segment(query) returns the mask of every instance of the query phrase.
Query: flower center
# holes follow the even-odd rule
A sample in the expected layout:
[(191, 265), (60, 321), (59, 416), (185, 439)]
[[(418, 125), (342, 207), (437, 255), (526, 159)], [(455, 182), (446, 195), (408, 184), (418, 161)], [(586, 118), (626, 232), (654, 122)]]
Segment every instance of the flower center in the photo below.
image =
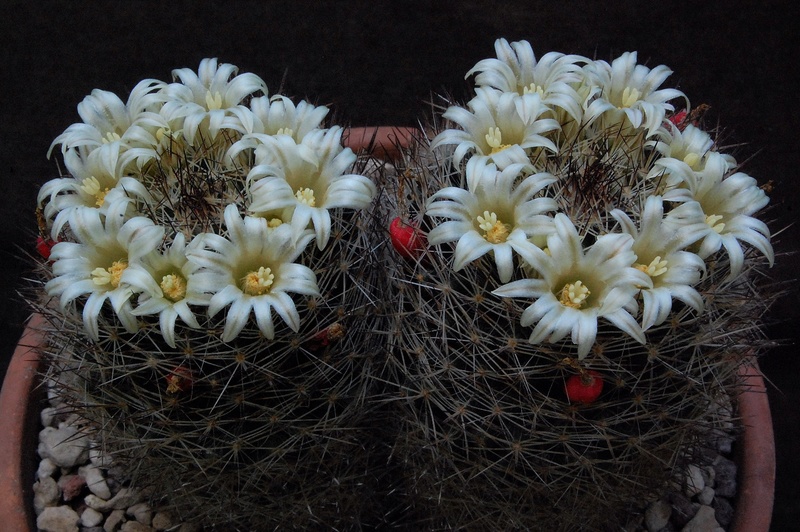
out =
[(485, 135), (485, 139), (488, 145), (492, 149), (490, 154), (494, 154), (501, 151), (509, 146), (508, 144), (502, 144), (502, 133), (499, 127), (490, 127), (489, 132)]
[(162, 146), (167, 145), (179, 138), (182, 132), (181, 131), (175, 132), (168, 127), (162, 127), (157, 130), (155, 134), (157, 142)]
[(312, 189), (303, 187), (298, 189), (295, 193), (295, 196), (299, 202), (314, 208), (316, 203), (314, 191)]
[(282, 219), (275, 217), (277, 218), (273, 218), (268, 221), (268, 227), (271, 228), (276, 228), (283, 224), (284, 223)]
[(697, 153), (691, 152), (686, 155), (682, 160), (690, 167), (696, 170), (696, 167), (702, 158)]
[(90, 195), (95, 197), (95, 207), (101, 207), (104, 203), (106, 194), (109, 192), (109, 188), (102, 189), (100, 184), (96, 177), (92, 176), (83, 180), (82, 181), (80, 187), (81, 190)]
[(110, 285), (114, 289), (118, 288), (123, 271), (128, 267), (127, 261), (121, 260), (120, 261), (116, 261), (107, 269), (100, 267), (94, 269), (91, 273), (92, 280), (95, 285), (100, 286)]
[(725, 227), (725, 223), (719, 221), (723, 219), (723, 215), (707, 215), (705, 221), (713, 230), (719, 234), (721, 234)]
[(668, 263), (666, 260), (662, 260), (660, 256), (656, 256), (648, 265), (640, 264), (634, 264), (633, 267), (649, 275), (651, 278), (659, 276), (663, 274), (667, 271), (667, 267)]
[(476, 219), (480, 229), (484, 231), (484, 238), (489, 242), (493, 244), (498, 244), (506, 241), (511, 229), (511, 226), (500, 221), (495, 212), (484, 211), (483, 216), (478, 215)]
[(108, 132), (102, 140), (102, 143), (105, 144), (113, 143), (113, 142), (121, 140), (121, 136), (115, 132)]
[(160, 284), (164, 297), (174, 302), (181, 300), (185, 297), (187, 289), (187, 283), (185, 278), (179, 274), (174, 273), (163, 276)]
[(636, 103), (640, 98), (641, 94), (639, 90), (635, 88), (631, 87), (625, 87), (622, 96), (622, 107), (630, 107)]
[(281, 135), (292, 136), (294, 132), (291, 128), (283, 128), (279, 128), (275, 135)]
[(588, 288), (579, 279), (573, 283), (566, 284), (561, 291), (559, 301), (565, 306), (578, 309), (582, 307), (587, 299), (591, 294)]
[(259, 267), (258, 271), (251, 271), (242, 280), (244, 293), (253, 296), (262, 295), (269, 292), (274, 281), (274, 275), (270, 267)]
[(527, 95), (528, 94), (538, 94), (542, 96), (544, 95), (544, 91), (543, 87), (534, 83), (532, 83), (527, 86), (523, 88), (523, 94)]
[(208, 110), (216, 110), (221, 109), (223, 104), (223, 100), (222, 95), (218, 92), (213, 93), (213, 95), (210, 90), (206, 92), (205, 100)]

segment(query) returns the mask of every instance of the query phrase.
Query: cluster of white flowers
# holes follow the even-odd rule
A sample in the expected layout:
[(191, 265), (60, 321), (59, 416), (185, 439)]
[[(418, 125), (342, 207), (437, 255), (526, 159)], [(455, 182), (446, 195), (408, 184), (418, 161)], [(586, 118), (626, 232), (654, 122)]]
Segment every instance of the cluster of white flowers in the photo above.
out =
[(331, 232), (330, 208), (362, 209), (370, 203), (377, 189), (367, 177), (346, 173), (357, 157), (350, 149), (341, 147), (342, 128), (320, 128), (329, 109), (302, 102), (297, 105), (283, 95), (269, 97), (265, 82), (253, 74), (238, 74), (236, 67), (205, 58), (196, 73), (189, 69), (174, 70), (172, 83), (145, 79), (132, 90), (127, 102), (107, 91), (95, 90), (77, 108), (83, 122), (69, 126), (52, 144), (60, 146), (69, 175), (46, 182), (39, 194), (43, 231), (55, 244), (50, 255), (53, 277), (45, 286), (48, 295), (60, 297), (62, 310), (81, 301), (84, 326), (90, 338), (99, 339), (98, 319), (106, 299), (125, 328), (132, 333), (140, 326), (136, 317), (157, 315), (165, 343), (175, 348), (177, 316), (189, 327), (199, 328), (199, 311), (212, 317), (229, 305), (222, 340), (228, 343), (238, 336), (253, 313), (259, 330), (268, 339), (274, 338), (273, 310), (293, 331), (299, 328), (299, 314), (290, 294), (319, 295), (315, 272), (296, 261), (313, 239), (320, 250), (326, 246)]
[[(481, 60), (466, 76), (475, 75), (475, 97), (464, 107), (450, 106), (443, 117), (461, 128), (444, 130), (432, 140), (432, 148), (453, 144), (452, 159), (465, 185), (440, 189), (429, 198), (426, 213), (435, 223), (427, 238), (433, 246), (456, 241), (453, 266), (456, 272), (487, 253), (493, 253), (501, 286), (493, 292), (500, 296), (534, 298), (520, 320), (523, 326), (535, 325), (530, 342), (557, 342), (570, 335), (581, 359), (588, 354), (596, 340), (600, 317), (643, 344), (646, 331), (668, 319), (675, 299), (702, 313), (705, 301), (695, 288), (706, 273), (706, 263), (725, 251), (730, 265), (728, 282), (741, 273), (747, 248), (753, 247), (773, 262), (774, 257), (767, 225), (752, 216), (768, 204), (768, 198), (752, 177), (738, 171), (734, 158), (718, 152), (711, 135), (692, 124), (686, 113), (689, 103), (682, 91), (659, 88), (671, 73), (664, 65), (651, 69), (637, 63), (636, 53), (626, 53), (611, 62), (549, 52), (537, 62), (528, 41), (495, 43), (497, 58)], [(580, 177), (598, 166), (615, 175), (600, 176), (598, 184), (610, 190), (581, 191)], [(591, 204), (592, 213), (582, 212), (581, 193), (603, 198)], [(679, 114), (671, 102), (677, 100), (687, 108)], [(524, 277), (512, 280), (514, 270)], [(522, 267), (515, 270), (514, 255)]]

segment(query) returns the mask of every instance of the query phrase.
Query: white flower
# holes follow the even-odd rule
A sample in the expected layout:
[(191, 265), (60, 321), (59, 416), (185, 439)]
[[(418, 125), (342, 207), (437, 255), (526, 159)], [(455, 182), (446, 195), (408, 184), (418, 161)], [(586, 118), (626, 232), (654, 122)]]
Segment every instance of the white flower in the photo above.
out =
[(530, 166), (519, 164), (510, 165), (500, 172), (494, 164), (487, 163), (485, 159), (471, 158), (467, 165), (466, 174), (469, 190), (456, 187), (447, 187), (435, 193), (427, 202), (426, 215), (435, 218), (450, 218), (435, 226), (427, 235), (429, 243), (434, 245), (457, 240), (453, 267), (456, 272), (488, 252), (493, 254), (501, 282), (509, 282), (514, 268), (512, 251), (534, 246), (528, 239), (537, 236), (546, 235), (552, 232), (552, 218), (542, 214), (558, 209), (553, 198), (533, 197), (556, 180), (551, 174), (539, 173), (520, 178), (523, 173), (531, 170)]
[(467, 105), (469, 110), (456, 106), (450, 106), (442, 116), (461, 126), (462, 130), (448, 129), (438, 134), (431, 143), (432, 149), (442, 145), (456, 144), (453, 160), (457, 166), (468, 152), (489, 159), (501, 169), (511, 164), (530, 162), (526, 149), (545, 148), (553, 152), (557, 151), (556, 145), (542, 134), (559, 129), (558, 123), (554, 119), (540, 117), (549, 109), (542, 103), (541, 96), (537, 93), (521, 96), (515, 93), (504, 92), (488, 87), (478, 87), (474, 98)]
[(515, 92), (521, 95), (535, 93), (539, 93), (544, 104), (549, 107), (557, 107), (563, 109), (576, 121), (580, 122), (582, 113), (580, 97), (571, 84), (579, 83), (582, 79), (581, 67), (577, 63), (589, 61), (581, 56), (549, 52), (537, 61), (530, 44), (526, 40), (510, 43), (502, 38), (495, 41), (495, 48), (497, 59), (492, 58), (481, 60), (467, 73), (466, 77), (478, 72), (475, 81), (478, 86), (487, 86), (506, 92)]
[(636, 263), (632, 265), (651, 277), (652, 288), (643, 288), (641, 293), (643, 302), (642, 329), (646, 330), (665, 321), (671, 311), (673, 297), (701, 312), (703, 308), (703, 299), (693, 286), (699, 282), (705, 267), (703, 259), (684, 249), (704, 236), (707, 228), (703, 214), (696, 202), (683, 204), (670, 211), (665, 218), (662, 198), (658, 196), (647, 197), (644, 209), (640, 216), (640, 229), (622, 210), (614, 209), (610, 214), (620, 223), (622, 230), (634, 239), (632, 248), (636, 256)]
[[(713, 138), (706, 132), (690, 124), (682, 131), (675, 124), (667, 123), (667, 127), (659, 129), (659, 139), (654, 143), (656, 150), (662, 154), (664, 159), (674, 159), (684, 162), (694, 171), (701, 171), (705, 165), (708, 156), (712, 153), (714, 146)], [(732, 156), (725, 154), (720, 154), (728, 164), (728, 168), (736, 167), (736, 161)]]
[(165, 230), (155, 225), (150, 219), (137, 217), (126, 220), (120, 208), (124, 208), (124, 202), (117, 202), (104, 218), (97, 209), (82, 207), (72, 211), (69, 223), (76, 242), (59, 242), (52, 249), (51, 257), (54, 277), (44, 287), (49, 296), (59, 296), (62, 312), (70, 302), (85, 294), (89, 295), (83, 306), (83, 321), (87, 334), (97, 342), (99, 336), (97, 319), (104, 302), (108, 299), (124, 327), (130, 332), (136, 332), (138, 326), (132, 312), (130, 298), (133, 293), (131, 287), (122, 281), (122, 276), (129, 264), (134, 263), (161, 244)]
[(162, 109), (162, 114), (170, 121), (178, 116), (183, 119), (183, 135), (189, 144), (195, 145), (199, 133), (207, 141), (215, 140), (220, 130), (227, 129), (241, 130), (240, 121), (230, 113), (228, 109), (238, 106), (246, 97), (260, 92), (266, 95), (268, 91), (265, 82), (255, 74), (247, 73), (237, 75), (238, 69), (233, 65), (225, 63), (217, 65), (217, 59), (202, 59), (197, 73), (187, 68), (173, 70), (173, 78), (181, 82), (169, 84), (164, 90), (168, 100)]
[[(306, 101), (300, 101), (296, 106), (288, 97), (281, 95), (275, 95), (269, 98), (265, 96), (252, 99), (249, 107), (250, 113), (243, 113), (240, 119), (244, 127), (246, 133), (273, 135), (283, 134), (292, 137), (298, 144), (310, 132), (319, 128), (330, 110), (324, 106), (315, 106)], [(241, 112), (241, 105), (239, 109), (231, 109), (234, 113)]]
[(265, 219), (248, 216), (241, 218), (234, 204), (225, 208), (224, 217), (229, 239), (210, 233), (202, 234), (201, 247), (188, 250), (187, 257), (197, 268), (187, 278), (189, 292), (211, 294), (208, 312), (211, 318), (229, 304), (222, 340), (229, 343), (236, 338), (246, 324), (252, 311), (255, 315), (258, 328), (267, 339), (274, 339), (273, 309), (292, 330), (298, 331), (300, 323), (299, 313), (289, 293), (311, 296), (319, 296), (315, 273), (307, 267), (293, 262), (302, 252), (314, 235), (309, 231), (295, 239), (289, 226), (285, 225), (270, 230)]
[(652, 69), (637, 63), (637, 52), (627, 52), (613, 61), (611, 65), (604, 61), (593, 61), (584, 66), (586, 81), (592, 89), (590, 93), (584, 117), (585, 122), (589, 124), (602, 117), (602, 127), (606, 128), (624, 122), (635, 128), (644, 127), (647, 133), (650, 138), (662, 124), (668, 111), (674, 111), (674, 106), (668, 102), (676, 98), (687, 98), (682, 92), (675, 89), (658, 89), (672, 71), (662, 64)]
[(110, 146), (106, 149), (93, 151), (84, 159), (72, 150), (64, 154), (64, 162), (71, 176), (49, 180), (41, 187), (38, 196), (38, 203), (44, 207), (43, 214), (48, 221), (54, 218), (52, 229), (52, 239), (56, 239), (71, 215), (72, 211), (77, 208), (89, 207), (99, 209), (104, 215), (111, 205), (118, 201), (126, 201), (130, 198), (137, 198), (149, 203), (152, 200), (147, 188), (134, 178), (119, 175), (119, 145)]
[(291, 222), (295, 237), (300, 236), (312, 222), (315, 231), (318, 249), (324, 249), (330, 236), (331, 220), (329, 209), (338, 208), (362, 209), (369, 205), (376, 192), (376, 187), (369, 179), (361, 175), (345, 174), (357, 158), (351, 149), (341, 147), (342, 129), (338, 126), (327, 130), (318, 130), (311, 132), (298, 144), (287, 134), (264, 138), (265, 144), (255, 151), (257, 164), (248, 175), (250, 203), (247, 210), (256, 214), (282, 213), (281, 219)]
[(141, 132), (133, 123), (142, 112), (159, 109), (164, 97), (158, 92), (165, 84), (157, 80), (147, 79), (138, 83), (130, 93), (127, 103), (123, 103), (119, 97), (111, 92), (95, 89), (78, 106), (78, 112), (83, 121), (70, 126), (54, 140), (50, 148), (60, 144), (64, 154), (71, 150), (78, 150), (83, 156), (95, 148), (108, 144), (121, 143), (126, 146), (137, 143)]
[(704, 260), (724, 247), (728, 255), (731, 269), (729, 279), (735, 277), (741, 272), (744, 262), (744, 251), (740, 242), (750, 244), (768, 258), (770, 265), (774, 263), (774, 253), (770, 241), (770, 231), (765, 223), (751, 216), (769, 204), (769, 199), (763, 190), (758, 187), (755, 179), (745, 173), (737, 172), (726, 177), (728, 162), (719, 154), (712, 152), (701, 172), (683, 172), (683, 179), (678, 186), (665, 192), (664, 200), (683, 203), (697, 202), (704, 213), (707, 229), (697, 252)]
[(121, 168), (128, 168), (131, 162), (135, 160), (136, 168), (140, 171), (148, 162), (161, 160), (162, 167), (167, 167), (176, 164), (175, 156), (182, 156), (185, 152), (187, 144), (183, 136), (183, 121), (182, 117), (175, 115), (169, 118), (160, 112), (145, 112), (138, 116), (135, 125), (142, 133), (137, 144), (132, 146), (121, 155), (120, 160)]
[(498, 288), (492, 293), (504, 297), (524, 297), (537, 299), (522, 313), (521, 326), (536, 325), (529, 339), (531, 343), (558, 342), (570, 333), (572, 343), (577, 344), (579, 360), (586, 357), (596, 340), (599, 317), (603, 318), (641, 343), (645, 342), (644, 333), (631, 314), (636, 312), (635, 296), (641, 287), (651, 287), (651, 281), (648, 275), (631, 266), (636, 258), (632, 250), (633, 239), (628, 234), (610, 234), (599, 236), (589, 249), (584, 251), (581, 240), (575, 227), (566, 215), (560, 213), (555, 216), (556, 232), (548, 237), (548, 253), (536, 248), (525, 248), (518, 251), (539, 274), (540, 278), (518, 280)]
[[(139, 262), (132, 264), (123, 271), (121, 280), (139, 293), (137, 305), (131, 313), (135, 316), (141, 316), (158, 314), (162, 336), (169, 346), (176, 348), (174, 327), (178, 316), (190, 327), (197, 328), (201, 327), (188, 304), (207, 305), (209, 298), (203, 294), (190, 292), (187, 281), (197, 266), (187, 260), (185, 238), (182, 233), (177, 233), (169, 249), (164, 253), (154, 251), (143, 257)], [(189, 247), (197, 246), (197, 238)]]

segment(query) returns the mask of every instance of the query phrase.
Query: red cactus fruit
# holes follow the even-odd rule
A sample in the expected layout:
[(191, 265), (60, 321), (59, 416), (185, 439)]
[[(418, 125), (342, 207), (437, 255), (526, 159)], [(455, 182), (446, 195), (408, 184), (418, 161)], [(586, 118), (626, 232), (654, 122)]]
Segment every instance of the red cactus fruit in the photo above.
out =
[(427, 245), (424, 233), (416, 226), (404, 221), (399, 217), (395, 217), (392, 221), (389, 229), (391, 241), (393, 248), (402, 256), (409, 259), (417, 259)]
[(571, 375), (567, 380), (565, 385), (566, 395), (570, 402), (584, 404), (591, 404), (598, 398), (602, 391), (603, 387), (603, 379), (599, 372), (592, 370), (588, 370), (580, 373)]
[(180, 392), (185, 392), (191, 389), (194, 381), (194, 377), (191, 369), (181, 366), (179, 366), (172, 370), (170, 374), (166, 376), (167, 386), (166, 393), (173, 394)]
[(36, 245), (35, 247), (37, 251), (45, 260), (49, 260), (52, 249), (56, 242), (49, 238), (46, 238), (42, 236), (38, 236), (36, 241)]

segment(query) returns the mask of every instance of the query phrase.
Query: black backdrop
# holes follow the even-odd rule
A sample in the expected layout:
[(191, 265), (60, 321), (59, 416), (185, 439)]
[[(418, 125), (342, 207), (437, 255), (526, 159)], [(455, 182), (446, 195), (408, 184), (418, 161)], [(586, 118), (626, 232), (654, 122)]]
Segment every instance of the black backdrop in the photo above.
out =
[[(639, 50), (639, 61), (651, 67), (664, 63), (676, 71), (666, 84), (679, 86), (695, 105), (710, 104), (712, 120), (725, 126), (730, 144), (746, 143), (734, 149), (739, 161), (747, 160), (744, 170), (762, 181), (773, 180), (774, 230), (796, 221), (800, 156), (798, 152), (798, 9), (793, 1), (729, 2), (699, 1), (670, 2), (546, 0), (478, 2), (380, 1), (321, 2), (307, 1), (128, 1), (4, 1), (0, 21), (3, 99), (0, 108), (0, 286), (4, 295), (0, 309), (0, 374), (19, 335), (27, 311), (14, 294), (25, 274), (20, 249), (32, 249), (33, 208), (38, 185), (57, 174), (56, 163), (45, 158), (50, 141), (78, 118), (75, 105), (95, 87), (110, 90), (124, 98), (137, 81), (150, 77), (168, 80), (173, 67), (196, 67), (202, 57), (216, 57), (265, 78), (270, 90), (332, 106), (338, 122), (356, 125), (412, 125), (421, 117), (432, 92), (467, 93), (463, 75), (478, 60), (492, 55), (494, 38), (528, 39), (538, 55), (554, 50), (610, 60), (626, 50)], [(800, 320), (795, 293), (775, 306), (771, 334), (787, 342), (761, 360), (765, 373), (774, 384), (769, 393), (776, 425), (778, 464), (777, 497), (772, 530), (794, 530), (800, 514), (797, 495), (800, 490), (800, 389), (800, 364), (794, 345)], [(773, 240), (778, 252), (796, 248), (800, 231), (795, 225)], [(773, 272), (777, 279), (797, 276), (798, 258), (782, 256)]]

